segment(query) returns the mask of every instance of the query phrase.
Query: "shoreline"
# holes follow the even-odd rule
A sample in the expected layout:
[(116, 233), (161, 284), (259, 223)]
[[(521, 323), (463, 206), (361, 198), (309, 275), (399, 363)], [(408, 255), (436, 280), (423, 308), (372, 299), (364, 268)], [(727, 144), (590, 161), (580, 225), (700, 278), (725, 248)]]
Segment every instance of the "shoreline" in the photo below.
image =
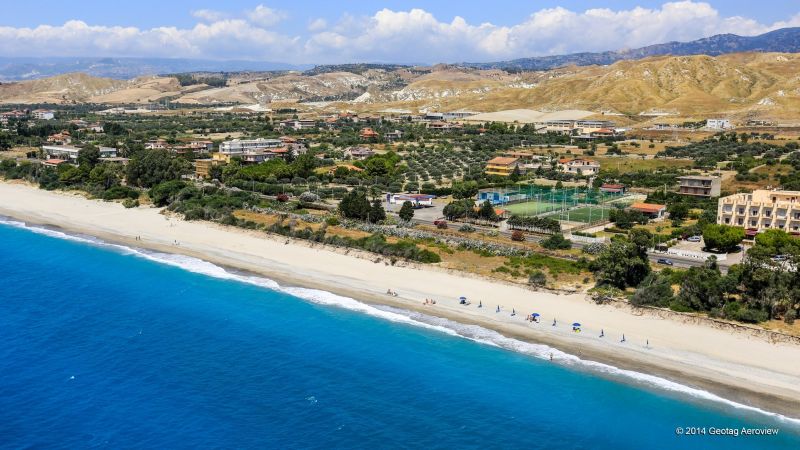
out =
[[(126, 210), (119, 204), (86, 199), (74, 194), (44, 191), (22, 184), (0, 183), (0, 214), (31, 224), (55, 227), (63, 231), (97, 237), (103, 241), (165, 253), (186, 255), (224, 267), (269, 278), (282, 285), (318, 289), (374, 305), (386, 305), (487, 329), (523, 342), (547, 345), (583, 359), (660, 377), (712, 393), (728, 400), (794, 418), (800, 416), (800, 346), (785, 342), (774, 343), (737, 331), (716, 329), (707, 325), (633, 313), (622, 305), (597, 305), (582, 294), (569, 295), (540, 292), (438, 270), (426, 270), (414, 264), (390, 265), (377, 255), (367, 259), (321, 246), (297, 242), (262, 232), (232, 228), (206, 222), (188, 222), (161, 214), (160, 209), (144, 207)], [(524, 316), (536, 310), (545, 318), (538, 324), (525, 323)], [(584, 324), (583, 333), (573, 333), (566, 329), (575, 320)], [(473, 303), (469, 306), (458, 305), (458, 295), (466, 295)], [(422, 305), (424, 298), (436, 298), (436, 306)], [(398, 298), (385, 295), (387, 287), (399, 293)], [(556, 315), (560, 326), (553, 328), (549, 323)], [(619, 335), (624, 332), (628, 343), (619, 343)], [(607, 340), (596, 337), (600, 329), (604, 330)], [(475, 308), (479, 299), (484, 303), (484, 309)], [(501, 305), (501, 313), (495, 313), (496, 305)], [(518, 315), (509, 315), (513, 307)]]

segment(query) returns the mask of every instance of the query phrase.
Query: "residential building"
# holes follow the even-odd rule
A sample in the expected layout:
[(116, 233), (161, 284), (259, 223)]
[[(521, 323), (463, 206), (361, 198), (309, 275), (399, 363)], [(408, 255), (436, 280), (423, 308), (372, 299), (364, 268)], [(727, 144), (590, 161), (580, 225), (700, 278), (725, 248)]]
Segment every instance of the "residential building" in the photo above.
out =
[(291, 128), (297, 130), (313, 129), (317, 127), (317, 123), (315, 120), (299, 119), (290, 119), (279, 122), (278, 126), (281, 128)]
[(384, 133), (384, 138), (388, 141), (394, 141), (402, 139), (403, 133), (403, 131), (399, 130), (393, 130), (395, 131)]
[(679, 193), (682, 195), (686, 195), (709, 198), (712, 197), (719, 197), (721, 189), (721, 178), (714, 176), (696, 176), (690, 175), (677, 177), (679, 184)]
[(58, 145), (67, 145), (71, 143), (72, 139), (69, 131), (64, 130), (64, 131), (50, 135), (47, 140), (49, 142)]
[(195, 159), (195, 177), (203, 179), (207, 179), (211, 177), (211, 169), (222, 162), (209, 158), (205, 159)]
[(433, 200), (435, 197), (434, 195), (420, 194), (387, 194), (387, 199), (389, 203), (394, 204), (402, 204), (407, 201), (410, 201), (414, 207), (418, 208), (421, 207), (426, 207), (433, 206)]
[(247, 150), (278, 148), (283, 146), (283, 142), (279, 139), (272, 139), (259, 138), (255, 139), (245, 140), (236, 139), (225, 141), (220, 144), (219, 151), (222, 153), (227, 153), (232, 154), (241, 153)]
[[(67, 145), (46, 145), (41, 147), (49, 159), (62, 159), (73, 163), (77, 161), (81, 150), (81, 148)], [(100, 147), (99, 150), (101, 158), (115, 158), (117, 155), (117, 149), (108, 147)]]
[(362, 129), (359, 135), (362, 139), (370, 140), (379, 138), (379, 134), (372, 129), (372, 128), (367, 127)]
[(54, 112), (50, 110), (41, 109), (37, 109), (37, 110), (32, 111), (32, 114), (35, 119), (42, 120), (50, 120), (54, 119)]
[(572, 159), (564, 158), (559, 160), (558, 165), (562, 172), (573, 174), (580, 176), (593, 176), (598, 174), (600, 169), (600, 164), (596, 161), (588, 159)]
[(752, 235), (766, 229), (780, 229), (793, 234), (800, 234), (800, 191), (756, 190), (751, 193), (740, 193), (720, 198), (718, 204), (717, 223), (743, 227)]
[(518, 158), (512, 157), (507, 157), (499, 156), (488, 161), (486, 165), (485, 172), (488, 175), (509, 176), (513, 174), (515, 169), (521, 170), (521, 165)]
[(42, 165), (46, 167), (56, 167), (60, 165), (61, 164), (67, 163), (67, 161), (63, 159), (48, 159), (44, 161), (43, 160)]
[(165, 149), (169, 146), (168, 145), (167, 141), (159, 138), (160, 139), (151, 139), (145, 144), (145, 148), (148, 149)]
[(601, 193), (612, 194), (624, 194), (626, 190), (625, 185), (621, 184), (615, 184), (605, 183), (600, 186), (599, 190)]
[(707, 119), (706, 124), (706, 128), (713, 130), (723, 130), (732, 129), (733, 127), (729, 119)]
[(636, 202), (630, 205), (629, 209), (631, 210), (640, 212), (646, 215), (652, 219), (658, 219), (663, 218), (666, 211), (666, 205)]
[(371, 149), (364, 147), (350, 147), (345, 149), (343, 153), (346, 158), (357, 160), (363, 160), (371, 156), (375, 155), (375, 151)]

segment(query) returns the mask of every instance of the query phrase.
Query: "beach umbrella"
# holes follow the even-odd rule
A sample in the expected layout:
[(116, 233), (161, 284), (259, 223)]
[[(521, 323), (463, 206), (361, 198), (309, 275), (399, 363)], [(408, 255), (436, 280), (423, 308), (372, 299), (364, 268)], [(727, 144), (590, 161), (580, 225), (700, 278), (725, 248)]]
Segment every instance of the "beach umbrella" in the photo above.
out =
[(468, 299), (464, 296), (462, 296), (458, 298), (460, 299), (458, 300), (464, 300)]
[(538, 313), (533, 313), (532, 316), (534, 317), (538, 317), (541, 315)]
[(577, 323), (573, 323), (572, 326), (575, 327), (580, 327), (581, 325), (582, 324), (575, 322)]

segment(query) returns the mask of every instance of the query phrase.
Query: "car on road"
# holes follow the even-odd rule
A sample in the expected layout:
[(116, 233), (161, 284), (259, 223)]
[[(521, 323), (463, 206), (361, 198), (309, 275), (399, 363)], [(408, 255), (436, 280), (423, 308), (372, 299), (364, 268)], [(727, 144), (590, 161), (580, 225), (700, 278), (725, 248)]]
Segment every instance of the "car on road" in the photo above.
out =
[(443, 228), (447, 228), (447, 221), (444, 219), (436, 219), (438, 220), (434, 220), (433, 224), (438, 228), (443, 229)]
[(771, 258), (773, 262), (782, 262), (787, 261), (788, 257), (787, 255), (776, 255)]
[(673, 266), (674, 264), (672, 260), (665, 258), (659, 258), (657, 261), (658, 264)]
[(701, 236), (692, 236), (685, 239), (689, 242), (701, 242), (702, 238)]

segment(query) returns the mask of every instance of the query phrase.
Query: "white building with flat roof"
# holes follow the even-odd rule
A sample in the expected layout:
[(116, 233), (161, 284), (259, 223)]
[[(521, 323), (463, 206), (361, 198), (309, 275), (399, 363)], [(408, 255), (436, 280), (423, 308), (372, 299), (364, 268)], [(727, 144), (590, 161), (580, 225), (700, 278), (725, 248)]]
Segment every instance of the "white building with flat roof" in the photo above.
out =
[[(46, 145), (41, 147), (50, 159), (61, 159), (72, 162), (76, 162), (82, 149), (80, 148), (68, 145)], [(100, 158), (113, 158), (117, 157), (117, 149), (109, 147), (99, 147)]]
[(733, 127), (732, 123), (727, 119), (707, 119), (706, 124), (706, 129), (719, 130), (723, 130), (732, 129)]
[(259, 138), (257, 139), (243, 140), (237, 139), (221, 142), (219, 149), (220, 153), (233, 156), (238, 155), (250, 150), (257, 150), (274, 148), (278, 148), (284, 145), (280, 139), (271, 139)]

